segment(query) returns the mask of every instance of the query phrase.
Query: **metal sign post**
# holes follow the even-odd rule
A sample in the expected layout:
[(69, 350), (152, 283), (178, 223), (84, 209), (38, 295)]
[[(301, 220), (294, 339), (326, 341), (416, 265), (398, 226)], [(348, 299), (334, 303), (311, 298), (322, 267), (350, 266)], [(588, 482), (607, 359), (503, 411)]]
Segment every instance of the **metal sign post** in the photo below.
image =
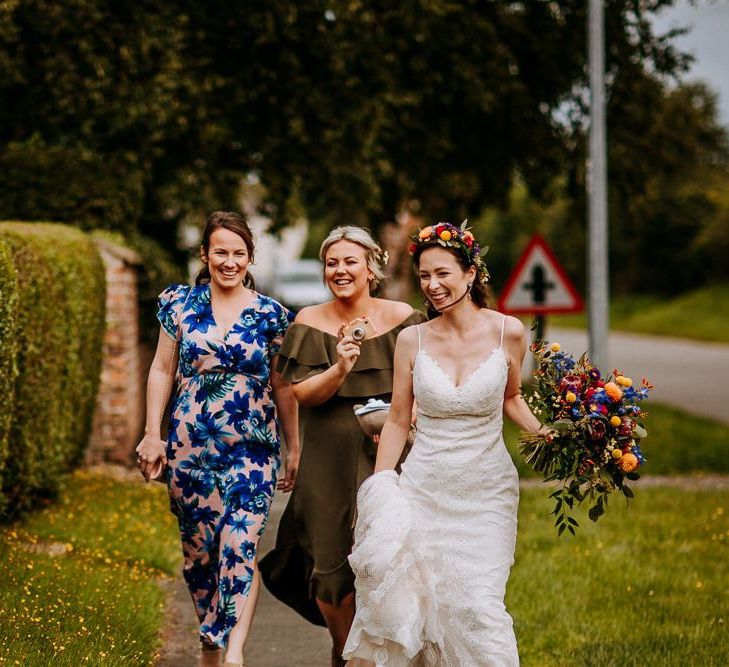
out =
[(590, 115), (589, 148), (587, 164), (588, 236), (587, 264), (588, 270), (588, 294), (589, 348), (592, 363), (603, 369), (607, 369), (608, 359), (608, 344), (609, 310), (607, 190), (606, 163), (606, 133), (604, 87), (604, 17), (602, 0), (589, 0), (588, 21), (588, 43), (590, 86)]

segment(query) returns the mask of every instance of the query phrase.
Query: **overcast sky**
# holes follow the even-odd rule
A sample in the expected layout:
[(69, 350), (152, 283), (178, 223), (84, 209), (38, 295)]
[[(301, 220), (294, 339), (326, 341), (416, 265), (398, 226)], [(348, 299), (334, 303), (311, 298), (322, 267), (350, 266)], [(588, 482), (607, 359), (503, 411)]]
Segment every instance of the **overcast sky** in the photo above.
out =
[(686, 0), (678, 0), (675, 6), (658, 14), (654, 23), (659, 34), (676, 27), (692, 28), (688, 34), (676, 39), (676, 43), (681, 49), (690, 53), (695, 57), (695, 61), (685, 80), (702, 79), (709, 83), (710, 87), (719, 93), (719, 105), (721, 121), (729, 126), (729, 0), (698, 0), (693, 4)]

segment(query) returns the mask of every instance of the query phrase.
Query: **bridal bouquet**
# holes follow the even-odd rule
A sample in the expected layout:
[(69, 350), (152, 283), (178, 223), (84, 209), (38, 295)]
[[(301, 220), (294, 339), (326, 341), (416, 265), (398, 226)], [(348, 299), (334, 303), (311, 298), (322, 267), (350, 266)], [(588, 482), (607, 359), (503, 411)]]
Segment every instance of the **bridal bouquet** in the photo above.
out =
[(558, 482), (557, 489), (549, 495), (555, 502), (554, 513), (559, 536), (566, 530), (574, 535), (578, 522), (570, 515), (574, 507), (586, 501), (589, 506), (588, 517), (595, 522), (605, 512), (609, 494), (618, 489), (626, 498), (634, 497), (625, 480), (636, 480), (640, 477), (636, 470), (645, 462), (639, 442), (648, 435), (641, 422), (646, 416), (639, 404), (653, 387), (645, 378), (637, 388), (631, 378), (616, 370), (609, 376), (603, 377), (584, 354), (577, 360), (562, 351), (558, 343), (532, 345), (538, 365), (534, 373), (534, 383), (524, 391), (524, 397), (533, 412), (552, 433), (545, 435), (523, 433), (520, 438), (520, 450), (529, 466), (544, 476), (545, 481)]

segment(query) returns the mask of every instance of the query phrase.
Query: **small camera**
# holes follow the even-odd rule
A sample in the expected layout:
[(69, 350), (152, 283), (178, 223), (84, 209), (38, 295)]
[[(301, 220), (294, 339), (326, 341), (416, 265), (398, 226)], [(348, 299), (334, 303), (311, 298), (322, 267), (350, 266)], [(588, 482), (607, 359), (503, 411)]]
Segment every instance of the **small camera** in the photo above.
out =
[(369, 317), (362, 317), (354, 320), (347, 325), (342, 330), (342, 336), (351, 336), (355, 341), (360, 342), (370, 337), (377, 332)]

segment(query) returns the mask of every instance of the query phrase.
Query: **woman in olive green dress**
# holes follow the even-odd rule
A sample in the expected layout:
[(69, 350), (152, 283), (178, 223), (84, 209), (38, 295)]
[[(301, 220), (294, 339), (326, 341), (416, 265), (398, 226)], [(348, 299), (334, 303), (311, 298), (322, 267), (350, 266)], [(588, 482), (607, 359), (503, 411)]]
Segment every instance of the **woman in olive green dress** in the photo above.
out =
[[(406, 303), (374, 298), (371, 294), (383, 276), (383, 253), (366, 229), (350, 226), (335, 228), (320, 247), (320, 258), (324, 263), (324, 280), (334, 296), (332, 301), (300, 310), (288, 331), (280, 352), (279, 371), (291, 383), (300, 407), (301, 440), (302, 452), (296, 485), (280, 523), (275, 549), (261, 559), (260, 570), (268, 590), (311, 622), (328, 627), (333, 640), (332, 665), (344, 664), (340, 656), (354, 615), (354, 576), (347, 559), (352, 547), (357, 486), (374, 471), (375, 445), (364, 435), (353, 413), (353, 406), (370, 398), (390, 399), (395, 341), (400, 330), (425, 318)], [(369, 317), (376, 331), (360, 342), (342, 332), (347, 324), (360, 317)]]

